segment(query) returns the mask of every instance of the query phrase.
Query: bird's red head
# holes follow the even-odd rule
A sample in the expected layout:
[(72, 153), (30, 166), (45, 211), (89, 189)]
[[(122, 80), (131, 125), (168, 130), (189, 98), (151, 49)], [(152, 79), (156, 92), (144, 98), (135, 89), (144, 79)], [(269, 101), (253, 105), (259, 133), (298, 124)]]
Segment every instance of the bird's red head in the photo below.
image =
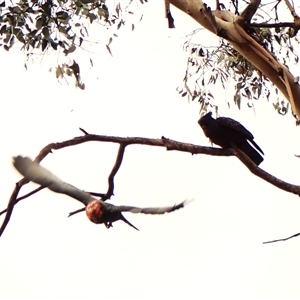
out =
[(86, 207), (86, 214), (90, 221), (94, 223), (99, 224), (103, 223), (103, 214), (104, 216), (103, 208), (102, 204), (99, 201), (95, 200), (93, 201), (91, 201)]

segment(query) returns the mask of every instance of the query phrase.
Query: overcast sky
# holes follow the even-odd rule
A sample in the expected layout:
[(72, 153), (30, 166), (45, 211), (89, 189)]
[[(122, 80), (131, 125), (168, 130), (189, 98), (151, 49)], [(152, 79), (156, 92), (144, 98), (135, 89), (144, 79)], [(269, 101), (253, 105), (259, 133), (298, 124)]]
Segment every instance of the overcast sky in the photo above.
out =
[[(0, 241), (0, 299), (299, 299), (300, 265), (299, 255), (300, 237), (286, 242), (264, 245), (264, 241), (285, 237), (300, 231), (299, 213), (300, 207), (299, 197), (284, 192), (257, 178), (235, 157), (214, 157), (167, 151), (161, 148), (136, 145), (126, 148), (124, 161), (115, 179), (115, 194), (112, 198), (112, 203), (143, 206), (172, 205), (187, 198), (195, 198), (194, 202), (183, 209), (164, 216), (147, 216), (127, 213), (126, 218), (141, 230), (137, 232), (121, 221), (108, 230), (104, 226), (90, 223), (83, 212), (67, 219), (68, 213), (82, 207), (80, 203), (68, 197), (44, 190), (16, 205), (11, 219)], [(2, 146), (0, 150), (1, 184), (1, 207), (5, 208), (15, 184), (21, 177), (12, 167), (12, 156), (20, 154), (34, 158), (45, 144), (67, 140), (80, 135), (79, 126), (93, 134), (159, 138), (163, 135), (179, 141), (209, 146), (209, 142), (198, 125), (199, 106), (178, 95), (175, 89), (182, 81), (186, 64), (186, 54), (182, 51), (183, 35), (197, 28), (197, 23), (173, 9), (176, 27), (174, 31), (168, 30), (162, 3), (154, 1), (141, 7), (144, 17), (142, 22), (137, 24), (135, 32), (124, 31), (112, 42), (113, 59), (101, 43), (93, 55), (94, 67), (82, 66), (82, 78), (86, 85), (86, 91), (76, 90), (73, 82), (60, 84), (48, 70), (46, 58), (43, 66), (30, 64), (28, 72), (23, 67), (24, 56), (17, 51), (1, 52), (1, 67), (2, 105), (1, 112)], [(256, 103), (256, 114), (244, 104), (241, 112), (233, 107), (227, 111), (225, 103), (233, 96), (231, 91), (220, 90), (217, 99), (222, 107), (220, 114), (238, 119), (254, 134), (256, 141), (265, 153), (265, 161), (260, 165), (263, 169), (286, 181), (299, 184), (300, 159), (293, 156), (300, 153), (299, 131), (292, 116), (283, 117), (276, 114), (269, 103)], [(62, 179), (84, 190), (106, 192), (107, 178), (114, 163), (118, 146), (106, 143), (89, 143), (53, 152), (41, 163)], [(209, 43), (216, 43), (216, 37), (205, 33), (202, 38)], [(22, 189), (22, 194), (38, 187), (32, 183)], [(84, 62), (88, 55), (75, 57)]]

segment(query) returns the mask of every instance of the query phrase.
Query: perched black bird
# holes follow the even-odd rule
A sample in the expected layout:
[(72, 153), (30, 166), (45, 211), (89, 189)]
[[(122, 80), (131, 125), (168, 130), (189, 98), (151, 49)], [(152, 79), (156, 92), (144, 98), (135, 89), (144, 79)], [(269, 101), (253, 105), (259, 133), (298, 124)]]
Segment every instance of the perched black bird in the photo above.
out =
[(216, 119), (212, 118), (212, 113), (210, 112), (205, 115), (199, 119), (198, 123), (201, 127), (205, 134), (213, 143), (222, 147), (223, 148), (230, 148), (232, 143), (236, 146), (242, 151), (257, 165), (258, 165), (263, 161), (263, 157), (247, 142), (249, 141), (261, 154), (265, 154), (258, 145), (254, 141), (254, 137), (245, 127), (235, 120), (228, 118), (224, 117), (220, 117)]
[(38, 164), (27, 157), (18, 156), (13, 158), (13, 165), (26, 179), (34, 182), (48, 188), (57, 193), (63, 193), (83, 203), (86, 207), (86, 214), (90, 221), (97, 224), (103, 224), (108, 228), (112, 227), (112, 223), (116, 221), (121, 220), (130, 226), (137, 230), (139, 230), (127, 220), (123, 216), (122, 212), (141, 213), (146, 214), (160, 214), (169, 213), (184, 207), (188, 202), (187, 200), (173, 206), (165, 207), (158, 207), (142, 208), (130, 206), (116, 206), (93, 197), (89, 194), (63, 181)]

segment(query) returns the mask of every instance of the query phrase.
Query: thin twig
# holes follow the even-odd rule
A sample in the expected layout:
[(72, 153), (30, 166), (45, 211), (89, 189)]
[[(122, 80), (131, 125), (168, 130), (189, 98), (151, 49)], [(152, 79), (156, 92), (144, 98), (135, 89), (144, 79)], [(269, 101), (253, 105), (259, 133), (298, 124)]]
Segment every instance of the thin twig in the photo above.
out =
[[(20, 201), (27, 198), (32, 195), (45, 188), (46, 187), (41, 186), (23, 196), (16, 199), (14, 205), (16, 204)], [(2, 215), (2, 214), (7, 212), (7, 209), (4, 209), (4, 210), (0, 212), (0, 215)]]
[[(108, 178), (108, 189), (106, 194), (101, 194), (97, 193), (97, 196), (101, 195), (100, 196), (102, 201), (103, 200), (104, 201), (111, 198), (111, 197), (114, 193), (114, 178), (120, 167), (121, 166), (124, 155), (126, 144), (120, 144), (115, 164), (113, 167), (111, 172)], [(82, 208), (80, 209), (69, 213), (68, 217), (69, 217), (80, 212), (82, 212), (86, 209), (84, 208)], [(94, 193), (89, 193), (94, 195), (96, 194)]]
[(288, 8), (290, 12), (294, 19), (294, 20), (299, 19), (299, 17), (295, 11), (294, 7), (292, 6), (289, 0), (285, 0), (286, 5)]
[(114, 178), (120, 167), (122, 163), (126, 146), (128, 145), (124, 144), (120, 144), (115, 164), (108, 178), (108, 189), (106, 194), (102, 200), (106, 201), (104, 200), (110, 199), (114, 192)]
[(69, 213), (68, 217), (69, 217), (75, 214), (85, 211), (85, 207), (80, 209), (79, 209), (75, 211)]
[(79, 128), (81, 132), (82, 131), (85, 135), (89, 135), (89, 133), (83, 129), (81, 128)]
[(106, 194), (102, 193), (94, 192), (90, 192), (86, 191), (84, 192), (88, 193), (93, 196), (99, 197), (103, 199), (103, 196), (104, 198)]
[(19, 192), (21, 188), (21, 185), (18, 183), (16, 183), (15, 188), (12, 194), (8, 203), (7, 212), (3, 222), (0, 229), (0, 236), (2, 235), (6, 227), (9, 222), (11, 216), (14, 208), (15, 201)]
[(295, 237), (300, 236), (300, 233), (296, 233), (298, 234), (295, 234), (289, 237), (281, 239), (273, 240), (265, 242), (262, 243), (265, 244), (277, 242), (282, 241), (286, 241), (290, 239)]

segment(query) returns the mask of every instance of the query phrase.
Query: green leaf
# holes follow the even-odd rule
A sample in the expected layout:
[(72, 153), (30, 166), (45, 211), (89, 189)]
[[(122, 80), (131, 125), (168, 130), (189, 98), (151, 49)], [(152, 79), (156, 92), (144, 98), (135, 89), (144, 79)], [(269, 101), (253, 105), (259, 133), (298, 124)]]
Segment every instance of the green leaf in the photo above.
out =
[(106, 45), (106, 47), (111, 56), (113, 56), (110, 48), (109, 45)]
[(21, 14), (23, 12), (20, 7), (16, 6), (12, 7), (8, 7), (8, 8), (10, 11), (10, 12), (18, 14)]
[(26, 24), (27, 26), (25, 18), (23, 16), (19, 16), (17, 19), (16, 26), (21, 27), (25, 25)]
[(50, 39), (50, 43), (53, 49), (56, 50), (57, 50), (58, 45), (59, 44)]
[[(107, 6), (103, 4), (101, 8), (100, 6), (98, 9), (98, 14), (100, 18), (103, 17), (105, 18), (105, 21), (108, 21), (109, 13)], [(116, 10), (118, 14), (118, 6), (116, 9)]]
[(76, 50), (76, 46), (73, 44), (72, 44), (68, 51), (68, 54), (72, 53)]
[(76, 46), (73, 44), (68, 48), (70, 49), (66, 49), (62, 52), (66, 55), (67, 55), (74, 52), (76, 50)]
[(7, 32), (6, 37), (3, 41), (4, 43), (8, 43), (11, 37), (11, 35), (12, 34), (8, 33)]
[(63, 11), (60, 11), (56, 13), (57, 18), (61, 20), (65, 20), (69, 18), (69, 14), (67, 12)]
[(36, 30), (34, 30), (27, 34), (28, 37), (35, 37), (37, 32), (39, 31), (35, 29)]
[(66, 71), (67, 76), (71, 76), (72, 74), (72, 72), (68, 67)]
[(14, 45), (15, 39), (14, 35), (12, 35), (10, 40), (9, 43), (10, 43), (10, 47), (12, 47)]
[(29, 38), (28, 43), (32, 48), (35, 48), (36, 40), (34, 39), (30, 39)]
[(93, 21), (97, 19), (97, 16), (96, 15), (92, 13), (88, 13), (87, 17), (88, 16), (90, 20), (91, 25), (93, 22)]
[(8, 14), (6, 17), (10, 25), (15, 26), (16, 26), (16, 18), (12, 15)]
[(43, 26), (42, 32), (44, 36), (44, 38), (48, 40), (50, 36), (49, 29), (49, 28), (45, 26), (44, 28)]
[(279, 36), (278, 35), (274, 35), (275, 39), (280, 46), (281, 44), (281, 40)]
[(48, 40), (44, 39), (42, 41), (42, 51), (43, 51), (47, 48), (48, 42)]
[(96, 0), (80, 0), (80, 2), (85, 4), (92, 3), (96, 2)]
[(104, 10), (101, 6), (101, 8), (98, 8), (98, 14), (100, 18), (102, 17), (106, 18), (107, 16), (105, 9)]
[(2, 26), (0, 30), (0, 33), (1, 35), (6, 32), (7, 28), (6, 24)]
[(37, 30), (41, 29), (43, 27), (44, 23), (44, 18), (40, 17), (41, 18), (38, 18), (36, 22), (36, 26)]
[(16, 28), (14, 28), (14, 33), (17, 39), (21, 42), (25, 44), (24, 34), (23, 33), (21, 30), (22, 29)]
[(63, 78), (64, 71), (59, 65), (56, 69), (56, 78), (62, 77)]

